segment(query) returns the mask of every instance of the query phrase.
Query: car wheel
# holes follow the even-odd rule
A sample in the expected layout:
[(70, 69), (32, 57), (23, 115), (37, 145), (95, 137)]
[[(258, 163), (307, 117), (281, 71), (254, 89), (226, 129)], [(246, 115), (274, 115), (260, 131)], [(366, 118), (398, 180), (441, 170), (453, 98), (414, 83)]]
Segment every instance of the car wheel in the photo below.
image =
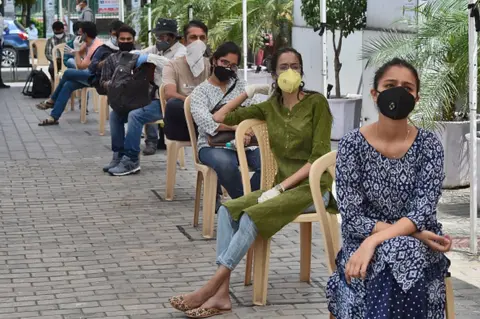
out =
[(6, 49), (5, 46), (2, 50), (2, 64), (1, 62), (2, 67), (9, 67), (13, 65), (16, 65), (17, 61), (17, 53), (15, 49), (13, 48), (7, 47)]

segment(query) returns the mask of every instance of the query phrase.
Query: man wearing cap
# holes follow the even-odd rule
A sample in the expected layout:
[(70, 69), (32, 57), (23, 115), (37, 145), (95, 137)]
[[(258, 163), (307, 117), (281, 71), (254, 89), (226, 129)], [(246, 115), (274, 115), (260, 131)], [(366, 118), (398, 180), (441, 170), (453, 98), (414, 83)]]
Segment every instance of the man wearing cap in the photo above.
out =
[[(185, 56), (187, 52), (185, 46), (178, 41), (179, 37), (177, 29), (177, 21), (170, 19), (159, 19), (154, 30), (151, 31), (156, 40), (156, 44), (143, 50), (142, 53), (155, 54), (162, 56), (168, 59), (175, 59), (179, 57)], [(146, 130), (147, 135), (145, 141), (146, 146), (143, 152), (144, 155), (154, 155), (158, 147), (165, 148), (162, 129), (160, 132), (160, 144), (159, 141), (159, 133), (156, 125), (147, 125)]]

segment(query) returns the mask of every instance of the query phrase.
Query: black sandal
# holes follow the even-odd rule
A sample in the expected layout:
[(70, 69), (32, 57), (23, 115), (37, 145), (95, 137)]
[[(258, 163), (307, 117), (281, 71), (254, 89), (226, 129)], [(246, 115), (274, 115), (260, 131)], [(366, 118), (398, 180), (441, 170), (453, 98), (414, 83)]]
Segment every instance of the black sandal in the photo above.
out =
[(52, 118), (49, 118), (42, 121), (43, 122), (38, 123), (38, 126), (46, 126), (57, 125), (59, 124), (58, 120), (56, 120)]
[(47, 99), (46, 101), (44, 101), (36, 105), (36, 108), (40, 110), (45, 110), (50, 109), (54, 107), (54, 104), (49, 102)]

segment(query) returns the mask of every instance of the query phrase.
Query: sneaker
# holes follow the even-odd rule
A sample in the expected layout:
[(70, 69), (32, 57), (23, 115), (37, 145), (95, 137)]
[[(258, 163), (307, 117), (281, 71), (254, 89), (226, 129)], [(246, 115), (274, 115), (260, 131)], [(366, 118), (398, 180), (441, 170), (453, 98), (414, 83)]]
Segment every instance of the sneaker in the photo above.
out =
[(113, 155), (111, 162), (103, 168), (104, 173), (105, 172), (108, 172), (110, 169), (115, 167), (120, 163), (121, 159), (121, 157), (119, 153), (118, 152), (114, 152)]
[(156, 143), (146, 143), (145, 149), (143, 150), (143, 154), (146, 156), (153, 155), (155, 154), (157, 149), (156, 147)]
[(138, 159), (136, 161), (132, 161), (129, 157), (124, 155), (121, 160), (119, 164), (115, 167), (111, 168), (108, 172), (110, 175), (117, 176), (123, 176), (137, 173), (141, 170), (140, 163)]

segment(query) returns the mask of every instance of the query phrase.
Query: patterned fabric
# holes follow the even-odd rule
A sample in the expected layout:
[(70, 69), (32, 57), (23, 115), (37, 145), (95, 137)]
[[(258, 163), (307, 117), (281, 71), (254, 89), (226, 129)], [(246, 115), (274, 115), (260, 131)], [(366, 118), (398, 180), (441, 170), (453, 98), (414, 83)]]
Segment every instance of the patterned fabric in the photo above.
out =
[[(331, 150), (330, 141), (332, 118), (326, 98), (322, 95), (317, 93), (307, 93), (305, 97), (290, 110), (279, 103), (277, 98), (273, 97), (265, 102), (238, 109), (228, 114), (223, 123), (227, 125), (236, 125), (247, 119), (257, 119), (266, 121), (271, 149), (276, 160), (278, 168), (274, 183), (278, 184), (296, 172), (307, 163), (311, 163)], [(268, 201), (258, 204), (258, 199), (261, 195), (262, 191), (253, 192), (239, 198), (226, 202), (224, 206), (228, 209), (234, 220), (238, 221), (243, 212), (247, 213), (255, 223), (259, 233), (263, 238), (268, 239), (302, 213), (313, 203), (308, 177), (293, 188)], [(326, 172), (322, 177), (320, 184), (323, 192), (331, 191), (332, 177)], [(329, 204), (329, 210), (332, 211), (335, 207), (335, 201), (331, 200)]]
[[(51, 62), (53, 61), (52, 54), (53, 49), (55, 46), (60, 44), (65, 43), (74, 39), (74, 36), (70, 34), (64, 34), (64, 36), (60, 39), (54, 36), (50, 37), (47, 41), (45, 48), (45, 55), (47, 59)], [(57, 53), (57, 58), (61, 57), (60, 53)]]
[[(245, 91), (246, 84), (244, 80), (239, 79), (234, 89), (224, 98), (225, 93), (217, 86), (212, 85), (208, 80), (204, 82), (194, 89), (191, 96), (191, 110), (193, 118), (198, 127), (199, 133), (197, 145), (199, 150), (204, 147), (209, 147), (208, 140), (208, 135), (213, 136), (217, 134), (216, 131), (220, 125), (214, 121), (211, 113), (215, 106), (220, 102), (220, 105), (225, 104), (234, 99)], [(243, 106), (247, 106), (251, 104), (251, 99), (247, 99), (243, 104)], [(231, 80), (227, 87), (227, 91), (234, 84), (234, 80)]]
[[(443, 147), (433, 133), (420, 129), (418, 135), (407, 153), (400, 159), (388, 159), (370, 145), (358, 130), (350, 132), (340, 141), (336, 165), (336, 185), (338, 205), (342, 218), (342, 233), (343, 245), (336, 259), (337, 270), (330, 279), (327, 286), (327, 297), (329, 301), (329, 309), (337, 319), (366, 319), (366, 297), (375, 293), (370, 283), (386, 271), (391, 274), (403, 293), (408, 294), (413, 287), (419, 287), (430, 294), (427, 303), (427, 312), (422, 317), (418, 315), (414, 318), (442, 318), (445, 300), (444, 278), (449, 266), (449, 261), (443, 254), (432, 251), (420, 241), (410, 236), (397, 237), (386, 241), (378, 246), (368, 269), (366, 281), (354, 278), (349, 286), (346, 282), (344, 272), (347, 262), (360, 245), (371, 233), (377, 221), (393, 223), (404, 217), (409, 218), (421, 230), (428, 230), (442, 235), (442, 227), (436, 218), (436, 206), (440, 197), (443, 178)], [(422, 286), (417, 284), (423, 280)], [(375, 316), (367, 318), (381, 318)]]

